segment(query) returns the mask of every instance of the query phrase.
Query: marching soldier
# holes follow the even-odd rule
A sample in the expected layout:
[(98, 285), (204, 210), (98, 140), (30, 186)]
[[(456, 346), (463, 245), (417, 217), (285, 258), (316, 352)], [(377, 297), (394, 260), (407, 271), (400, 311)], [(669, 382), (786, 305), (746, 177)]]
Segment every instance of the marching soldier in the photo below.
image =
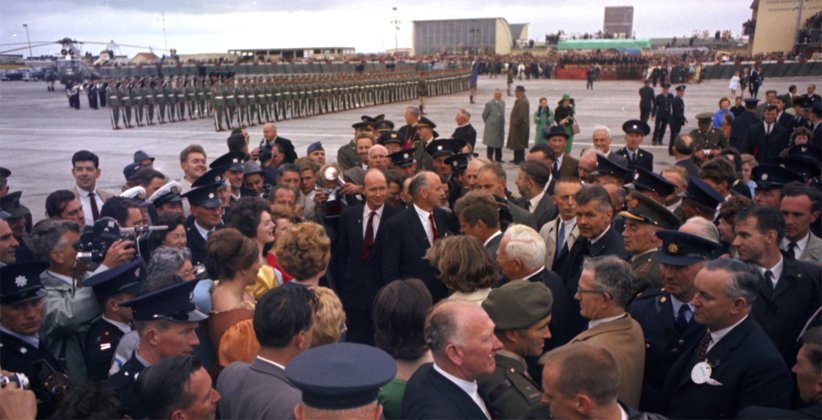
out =
[(117, 130), (122, 129), (119, 127), (120, 111), (121, 107), (120, 103), (119, 94), (119, 83), (117, 83), (117, 79), (113, 79), (111, 84), (106, 90), (108, 97), (108, 108), (110, 112), (110, 116), (113, 130)]
[(177, 112), (177, 101), (175, 83), (174, 79), (169, 79), (169, 80), (164, 89), (164, 94), (166, 98), (166, 102), (168, 110), (169, 120), (172, 123), (176, 122), (175, 116)]
[(132, 102), (130, 92), (130, 84), (128, 79), (126, 77), (120, 85), (118, 97), (120, 98), (120, 106), (123, 113), (123, 120), (125, 128), (133, 128), (131, 122)]
[(158, 120), (159, 124), (165, 124), (166, 106), (166, 96), (164, 95), (165, 83), (165, 78), (160, 78), (154, 86), (153, 89), (154, 98), (158, 113)]
[(218, 78), (214, 80), (210, 93), (212, 110), (216, 132), (224, 131), (222, 127), (225, 107), (224, 95), (224, 91), (221, 85), (221, 80)]

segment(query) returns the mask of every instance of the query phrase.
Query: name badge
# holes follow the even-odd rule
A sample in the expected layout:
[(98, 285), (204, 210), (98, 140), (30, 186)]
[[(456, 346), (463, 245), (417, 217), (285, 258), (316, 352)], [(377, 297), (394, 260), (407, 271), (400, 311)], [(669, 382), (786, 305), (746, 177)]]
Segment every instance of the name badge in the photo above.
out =
[(706, 383), (710, 385), (717, 386), (723, 385), (722, 384), (710, 377), (712, 372), (712, 367), (706, 362), (701, 362), (696, 364), (692, 370), (691, 374), (691, 378), (695, 384), (702, 384)]

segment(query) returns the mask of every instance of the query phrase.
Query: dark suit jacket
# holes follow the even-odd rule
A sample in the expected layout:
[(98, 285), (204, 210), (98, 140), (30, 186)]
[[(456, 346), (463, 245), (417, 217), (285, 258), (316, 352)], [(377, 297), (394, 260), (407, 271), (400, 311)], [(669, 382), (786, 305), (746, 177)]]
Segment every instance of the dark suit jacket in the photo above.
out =
[(562, 159), (559, 170), (559, 177), (579, 177), (578, 166), (579, 168), (579, 161), (568, 154), (564, 152)]
[(738, 150), (742, 149), (745, 136), (748, 127), (759, 122), (759, 120), (753, 112), (747, 110), (740, 115), (736, 116), (731, 126), (731, 130), (729, 138), (730, 145)]
[[(380, 255), (378, 246), (373, 247), (367, 264), (361, 258), (361, 252), (363, 245), (363, 205), (357, 205), (346, 209), (341, 213), (339, 223), (339, 232), (336, 257), (338, 258), (340, 276), (339, 287), (341, 300), (346, 310), (366, 311), (371, 312), (372, 296), (366, 293), (367, 279), (380, 278)], [(388, 220), (400, 212), (399, 209), (386, 204), (383, 211), (377, 230), (377, 237), (386, 225)]]
[(628, 160), (623, 156), (612, 150), (611, 150), (607, 156), (606, 156), (608, 160), (610, 160), (624, 167), (628, 167)]
[(649, 412), (658, 412), (662, 411), (661, 396), (667, 374), (674, 363), (686, 350), (697, 344), (707, 330), (704, 326), (696, 323), (693, 316), (682, 334), (676, 329), (674, 312), (670, 294), (660, 289), (647, 289), (631, 303), (630, 315), (639, 323), (643, 330), (646, 349), (644, 375), (639, 410)]
[(263, 360), (256, 358), (250, 363), (238, 362), (232, 363), (221, 372), (215, 387), (223, 397), (217, 404), (222, 419), (267, 419), (294, 418), (294, 408), (301, 403), (301, 391), (291, 384), (287, 379), (283, 370)]
[(471, 145), (471, 150), (473, 151), (476, 143), (477, 133), (474, 127), (469, 123), (462, 127), (457, 127), (452, 135), (453, 138), (465, 140), (469, 144)]
[(490, 240), (485, 246), (485, 247), (492, 256), (495, 261), (498, 254), (498, 250), (503, 234), (501, 233)]
[(675, 165), (685, 168), (690, 176), (698, 177), (698, 173), (700, 169), (696, 164), (694, 164), (692, 160), (688, 158), (685, 158), (675, 162)]
[(627, 168), (633, 171), (636, 165), (637, 166), (647, 170), (653, 172), (653, 161), (654, 155), (651, 153), (641, 148), (637, 148), (636, 157), (637, 162), (635, 166), (629, 157), (630, 153), (625, 146), (616, 152), (616, 153), (624, 157), (628, 162)]
[(670, 92), (666, 94), (660, 93), (654, 100), (652, 107), (651, 115), (656, 118), (664, 120), (669, 120), (671, 115), (672, 108), (672, 104), (674, 99), (674, 95)]
[(822, 270), (814, 264), (794, 260), (783, 251), (783, 270), (773, 293), (763, 284), (758, 285), (758, 292), (751, 311), (752, 316), (770, 338), (785, 360), (787, 365), (792, 367), (796, 357), (796, 341), (805, 323), (820, 306), (822, 298)]
[(510, 200), (507, 203), (513, 218), (513, 223), (519, 224), (523, 224), (537, 230), (537, 222), (535, 217), (532, 213), (527, 210), (523, 209), (516, 201)]
[[(486, 415), (473, 399), (460, 388), (435, 370), (432, 363), (427, 363), (418, 368), (408, 381), (402, 400), (401, 418), (409, 420), (422, 419), (470, 419), (487, 420)], [(485, 402), (489, 413), (493, 413), (497, 410), (490, 402), (482, 389), (478, 387), (478, 392)]]
[(5, 332), (0, 331), (0, 342), (3, 344), (0, 348), (0, 366), (6, 371), (24, 374), (28, 377), (32, 389), (38, 389), (53, 371), (61, 371), (63, 370), (50, 351), (46, 342), (42, 338), (39, 342), (39, 346), (35, 347), (25, 341)]
[(778, 118), (776, 123), (786, 129), (789, 134), (793, 132), (795, 121), (795, 116), (791, 115), (787, 113), (783, 112)]
[[(545, 193), (537, 205), (532, 214), (535, 217), (537, 226), (535, 230), (539, 231), (543, 225), (558, 217), (559, 214), (558, 209), (554, 203), (552, 197), (547, 193)], [(521, 197), (518, 203), (521, 208), (531, 212), (527, 207), (531, 204), (525, 197)]]
[(736, 419), (761, 419), (765, 420), (790, 419), (818, 419), (822, 418), (822, 404), (817, 403), (807, 407), (793, 411), (780, 409), (756, 406), (750, 406), (744, 409), (737, 415)]
[(285, 155), (283, 162), (292, 163), (298, 158), (297, 154), (291, 140), (277, 136), (274, 141), (274, 143), (278, 144)]
[(120, 398), (123, 405), (132, 419), (143, 419), (147, 418), (141, 406), (136, 397), (134, 388), (136, 380), (139, 374), (145, 367), (136, 357), (136, 351), (135, 354), (127, 361), (123, 365), (118, 372), (108, 378), (108, 382), (112, 388), (116, 389), (120, 394)]
[(655, 95), (653, 87), (649, 86), (644, 86), (639, 89), (639, 94), (641, 98), (640, 103), (640, 108), (649, 109), (652, 107)]
[[(438, 271), (424, 259), (425, 252), (431, 246), (414, 205), (389, 219), (386, 225), (379, 229), (375, 246), (379, 243), (381, 253), (382, 277), (381, 284), (375, 285), (378, 289), (392, 281), (404, 278), (417, 278), (423, 281), (431, 294), (434, 303), (438, 302), (448, 295), (448, 291), (445, 285), (437, 277)], [(449, 234), (449, 224), (447, 211), (439, 208), (433, 209), (434, 220), (441, 238)]]
[(691, 372), (697, 362), (696, 357), (697, 344), (689, 348), (684, 355), (675, 362), (666, 378), (662, 398), (663, 414), (672, 419), (711, 419), (734, 418), (741, 409), (754, 404), (774, 408), (789, 409), (793, 382), (787, 367), (773, 344), (752, 317), (748, 316), (745, 320), (733, 329), (711, 348), (705, 357), (713, 367), (711, 377), (723, 385), (695, 384), (691, 378)]
[(742, 147), (740, 153), (753, 155), (759, 164), (770, 164), (772, 158), (780, 156), (778, 154), (790, 145), (790, 140), (788, 131), (783, 127), (778, 124), (773, 124), (770, 135), (766, 135), (764, 123), (759, 123), (749, 127), (745, 133)]
[(684, 100), (680, 97), (675, 95), (672, 102), (672, 113), (670, 123), (673, 127), (680, 127), (685, 124), (686, 117), (684, 116), (685, 111), (685, 107)]

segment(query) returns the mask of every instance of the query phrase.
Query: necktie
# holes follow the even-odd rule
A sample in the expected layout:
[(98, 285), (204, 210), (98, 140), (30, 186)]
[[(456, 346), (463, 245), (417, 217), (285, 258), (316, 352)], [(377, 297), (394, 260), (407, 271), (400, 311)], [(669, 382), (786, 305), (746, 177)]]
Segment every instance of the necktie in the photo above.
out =
[(635, 166), (637, 162), (637, 153), (635, 152), (634, 151), (631, 155), (632, 162)]
[(557, 253), (564, 247), (565, 235), (566, 237), (565, 228), (565, 223), (559, 219), (559, 223), (560, 227), (557, 237), (557, 241), (556, 246)]
[(363, 245), (361, 252), (361, 257), (362, 261), (367, 263), (369, 259), (371, 251), (373, 247), (374, 240), (373, 227), (372, 221), (377, 212), (371, 211), (367, 220), (367, 224), (364, 238)]
[(788, 245), (788, 253), (796, 259), (797, 259), (801, 256), (796, 255), (795, 253), (798, 246), (795, 242), (790, 242)]
[(774, 290), (774, 286), (773, 281), (774, 276), (771, 270), (767, 270), (765, 273), (766, 286), (768, 290), (772, 292)]
[(690, 310), (689, 304), (683, 304), (679, 309), (677, 317), (675, 321), (675, 325), (679, 334), (682, 334), (686, 328), (688, 323), (687, 314)]
[(433, 213), (429, 213), (429, 220), (431, 225), (434, 242), (438, 239), (439, 239), (440, 235), (436, 227), (436, 224), (433, 217)]
[(557, 160), (556, 159), (553, 163), (552, 173), (553, 177), (558, 178), (559, 176), (559, 161)]
[(772, 125), (768, 124), (766, 126), (766, 135), (769, 135), (771, 131), (771, 126)]
[(95, 193), (91, 191), (88, 195), (90, 203), (93, 220), (95, 222), (99, 219), (100, 215), (99, 216), (99, 211), (96, 200)]
[(206, 236), (206, 240), (208, 240), (213, 232), (211, 231), (207, 231)]
[(698, 349), (697, 354), (696, 361), (699, 362), (706, 355), (707, 351), (709, 345), (711, 340), (711, 336), (709, 331), (706, 331), (705, 335), (701, 339), (697, 348)]

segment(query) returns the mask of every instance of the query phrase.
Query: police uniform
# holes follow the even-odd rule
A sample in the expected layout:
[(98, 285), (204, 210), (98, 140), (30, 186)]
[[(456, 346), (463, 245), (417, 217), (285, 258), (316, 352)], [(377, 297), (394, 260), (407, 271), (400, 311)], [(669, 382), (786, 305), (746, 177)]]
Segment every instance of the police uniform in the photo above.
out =
[[(643, 330), (646, 350), (644, 373), (641, 397), (638, 409), (644, 412), (662, 412), (661, 395), (667, 374), (674, 363), (687, 349), (693, 347), (705, 335), (705, 327), (697, 323), (693, 318), (693, 310), (687, 302), (680, 302), (664, 289), (648, 289), (641, 293), (633, 300), (629, 314), (639, 323)], [(662, 247), (650, 256), (656, 262), (674, 266), (686, 266), (710, 259), (711, 255), (720, 249), (720, 244), (704, 238), (674, 230), (663, 230), (656, 233), (663, 242)], [(675, 312), (674, 303), (681, 308)]]
[[(6, 371), (23, 374), (28, 378), (30, 386), (40, 401), (38, 405), (38, 418), (47, 418), (49, 414), (48, 410), (51, 403), (52, 394), (43, 388), (43, 383), (54, 373), (62, 374), (63, 369), (51, 353), (44, 339), (34, 336), (23, 335), (0, 326), (0, 366)], [(0, 296), (0, 305), (14, 305), (44, 298), (47, 293), (40, 282), (40, 274), (48, 268), (48, 264), (40, 261), (28, 261), (10, 264), (0, 267), (0, 287), (3, 292)]]
[[(105, 314), (92, 324), (86, 336), (85, 353), (87, 365), (88, 379), (94, 381), (101, 381), (107, 378), (115, 351), (122, 337), (131, 330), (130, 324), (106, 319)], [(92, 276), (83, 282), (83, 287), (92, 287), (99, 301), (123, 293), (138, 294), (143, 284), (141, 280), (145, 272), (142, 260), (138, 259)]]
[[(638, 166), (653, 172), (653, 161), (654, 155), (638, 146), (636, 151), (632, 152), (627, 149), (627, 147), (624, 147), (614, 153), (624, 156), (628, 162), (628, 169), (633, 170)], [(624, 123), (622, 127), (626, 134), (631, 132), (640, 134), (642, 137), (647, 136), (650, 132), (650, 127), (646, 124), (639, 120), (629, 120)], [(662, 144), (660, 139), (658, 144)]]
[[(182, 202), (183, 198), (179, 195), (182, 189), (182, 185), (176, 181), (170, 181), (154, 193), (148, 200), (156, 210), (165, 204), (175, 202)], [(156, 224), (156, 219), (151, 222)]]
[[(479, 378), (477, 382), (487, 395), (490, 402), (499, 409), (500, 417), (509, 419), (520, 418), (528, 411), (534, 409), (543, 410), (544, 418), (549, 418), (547, 406), (541, 404), (542, 396), (541, 387), (528, 375), (526, 361), (523, 356), (502, 348), (495, 354), (496, 368), (492, 374)], [(482, 302), (482, 306), (496, 326), (497, 331), (511, 331), (527, 329), (551, 315), (553, 296), (547, 286), (540, 282), (514, 281), (492, 290), (486, 300)]]
[[(195, 323), (207, 319), (206, 315), (197, 310), (194, 300), (194, 290), (198, 282), (194, 281), (184, 282), (155, 291), (122, 303), (119, 306), (132, 308), (133, 320), (141, 321), (163, 320), (182, 323)], [(135, 351), (131, 358), (117, 372), (108, 379), (108, 384), (119, 392), (122, 402), (132, 419), (142, 419), (146, 417), (136, 397), (134, 390), (135, 383), (141, 371), (151, 365), (138, 355), (138, 351)]]
[[(415, 140), (412, 144), (412, 148), (416, 148), (415, 155), (415, 159), (418, 163), (418, 171), (426, 170), (430, 171), (434, 171), (431, 154), (426, 153), (428, 142), (423, 140), (416, 136)], [(432, 130), (436, 128), (436, 124), (432, 121), (425, 117), (420, 117), (416, 125), (417, 128), (422, 127), (431, 127), (433, 134), (432, 140), (437, 137), (437, 132)]]
[[(187, 198), (191, 206), (199, 206), (209, 209), (213, 209), (223, 205), (217, 195), (217, 191), (227, 187), (224, 181), (217, 182), (195, 187), (192, 182), (192, 189), (184, 193), (181, 197)], [(193, 217), (186, 221), (187, 241), (187, 246), (191, 251), (192, 256), (191, 259), (192, 265), (196, 265), (205, 263), (206, 257), (206, 249), (205, 251), (206, 240), (197, 228), (195, 219)], [(212, 169), (196, 180), (195, 184), (201, 180), (211, 179), (214, 169)]]

